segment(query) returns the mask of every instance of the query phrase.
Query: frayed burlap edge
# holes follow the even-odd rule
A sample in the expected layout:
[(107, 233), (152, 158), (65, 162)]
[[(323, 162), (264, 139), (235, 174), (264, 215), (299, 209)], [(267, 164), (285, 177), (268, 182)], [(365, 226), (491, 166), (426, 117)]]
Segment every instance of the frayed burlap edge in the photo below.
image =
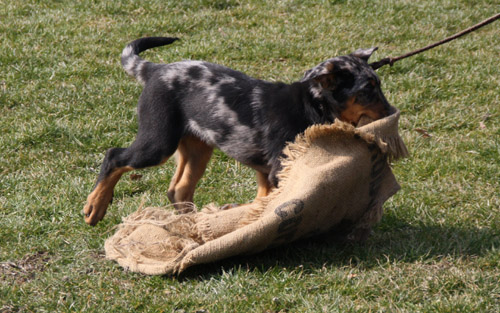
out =
[(394, 113), (386, 118), (374, 121), (355, 129), (355, 133), (359, 134), (363, 133), (372, 135), (377, 145), (386, 156), (387, 154), (389, 162), (391, 162), (401, 158), (407, 157), (409, 154), (407, 149), (402, 139), (399, 134), (398, 130), (400, 114), (400, 110), (394, 109)]
[[(204, 227), (196, 217), (195, 210), (190, 213), (176, 214), (163, 208), (148, 208), (139, 210), (123, 220), (115, 235), (106, 241), (105, 246), (107, 258), (116, 260), (120, 265), (130, 270), (152, 275), (159, 274), (180, 272), (193, 263), (190, 257), (194, 249), (217, 236), (211, 233), (210, 227)], [(314, 142), (324, 136), (340, 138), (359, 138), (371, 145), (376, 147), (390, 159), (395, 159), (409, 155), (397, 131), (397, 121), (392, 120), (400, 118), (397, 110), (390, 118), (396, 126), (392, 134), (376, 133), (373, 126), (378, 121), (356, 128), (349, 124), (338, 121), (331, 125), (315, 125), (306, 130), (304, 134), (297, 136), (295, 142), (288, 144), (284, 150), (283, 169), (278, 176), (285, 186), (294, 162), (305, 154)], [(386, 199), (371, 204), (347, 237), (357, 240), (365, 234), (375, 222), (379, 221), (382, 215), (382, 204)], [(251, 204), (245, 206), (247, 210), (244, 216), (236, 222), (235, 228), (242, 227), (258, 220), (263, 214), (268, 203), (280, 195), (280, 189), (276, 189), (267, 197), (258, 199)], [(148, 241), (147, 243), (137, 242), (121, 242), (121, 238), (125, 238), (138, 228), (143, 227), (157, 227), (167, 230), (172, 236), (161, 242)], [(144, 254), (152, 251), (147, 247), (167, 252), (174, 258), (171, 262), (141, 264), (136, 260), (144, 260)], [(221, 210), (214, 205), (209, 205), (200, 212), (210, 215), (215, 214)], [(386, 196), (390, 196), (398, 190), (396, 189), (388, 192)], [(139, 254), (143, 258), (136, 258)]]
[[(409, 156), (408, 150), (398, 132), (398, 122), (400, 115), (400, 111), (394, 108), (392, 114), (384, 119), (375, 121), (364, 121), (365, 125), (357, 128), (350, 124), (336, 119), (334, 123), (329, 125), (314, 125), (308, 128), (304, 133), (297, 135), (294, 141), (287, 144), (283, 151), (284, 157), (280, 160), (283, 168), (278, 175), (281, 184), (285, 185), (294, 162), (305, 154), (310, 147), (312, 143), (322, 137), (352, 138), (357, 136), (369, 144), (376, 144), (382, 153), (387, 155), (389, 162)], [(241, 227), (252, 223), (259, 219), (262, 215), (269, 202), (280, 194), (282, 188), (277, 188), (266, 197), (254, 199), (253, 207), (248, 210), (248, 214), (240, 222)], [(382, 215), (371, 211), (367, 215)], [(386, 132), (377, 131), (381, 128), (390, 130)], [(372, 217), (367, 217), (363, 220), (372, 220)], [(391, 128), (386, 126), (391, 124)]]
[[(168, 207), (154, 207), (140, 208), (136, 211), (128, 216), (124, 217), (115, 234), (105, 241), (106, 258), (117, 261), (123, 267), (131, 271), (144, 273), (152, 275), (161, 274), (174, 270), (169, 268), (163, 263), (159, 263), (152, 262), (145, 265), (137, 261), (144, 259), (144, 253), (154, 247), (160, 251), (171, 251), (172, 257), (179, 258), (203, 243), (202, 239), (197, 228), (195, 218), (196, 214), (196, 210), (193, 203), (194, 210), (190, 213), (178, 214), (171, 210), (164, 210)], [(172, 235), (166, 240), (160, 240), (153, 242), (133, 242), (128, 240), (129, 236), (140, 227), (158, 227), (167, 231)]]

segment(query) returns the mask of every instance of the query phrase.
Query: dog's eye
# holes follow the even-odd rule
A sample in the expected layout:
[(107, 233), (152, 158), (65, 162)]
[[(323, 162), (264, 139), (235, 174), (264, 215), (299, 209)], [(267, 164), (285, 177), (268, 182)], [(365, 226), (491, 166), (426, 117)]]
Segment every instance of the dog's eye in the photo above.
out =
[(377, 81), (373, 80), (371, 80), (365, 85), (365, 89), (368, 90), (374, 90), (378, 85)]
[(371, 91), (375, 89), (375, 86), (370, 83), (369, 83), (365, 85), (364, 90)]

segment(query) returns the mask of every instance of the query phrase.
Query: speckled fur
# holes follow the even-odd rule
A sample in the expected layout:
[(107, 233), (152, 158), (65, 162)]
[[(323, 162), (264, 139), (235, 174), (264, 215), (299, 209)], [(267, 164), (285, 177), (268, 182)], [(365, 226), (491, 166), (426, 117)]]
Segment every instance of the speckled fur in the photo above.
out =
[[(84, 211), (87, 223), (94, 225), (104, 214), (112, 196), (114, 186), (123, 172), (161, 164), (176, 151), (183, 138), (195, 138), (208, 147), (204, 153), (208, 157), (212, 147), (217, 147), (232, 158), (255, 169), (268, 180), (268, 188), (277, 187), (279, 182), (277, 174), (282, 169), (281, 160), (284, 146), (311, 125), (320, 124), (331, 124), (337, 118), (355, 125), (364, 111), (372, 112), (378, 119), (388, 115), (390, 106), (380, 88), (380, 79), (366, 62), (375, 49), (358, 50), (349, 55), (329, 59), (308, 71), (301, 80), (293, 83), (270, 82), (250, 77), (240, 72), (223, 66), (202, 61), (184, 61), (166, 64), (151, 63), (140, 58), (139, 53), (148, 49), (173, 43), (178, 38), (148, 37), (133, 41), (124, 48), (121, 58), (122, 64), (127, 73), (134, 77), (144, 86), (137, 108), (139, 126), (135, 141), (127, 148), (110, 148), (106, 154), (94, 190), (89, 196)], [(193, 149), (188, 153), (196, 158), (197, 151)], [(189, 181), (190, 186), (194, 188), (197, 181)], [(186, 183), (190, 175), (181, 175)], [(178, 201), (191, 201), (187, 199), (174, 199)]]

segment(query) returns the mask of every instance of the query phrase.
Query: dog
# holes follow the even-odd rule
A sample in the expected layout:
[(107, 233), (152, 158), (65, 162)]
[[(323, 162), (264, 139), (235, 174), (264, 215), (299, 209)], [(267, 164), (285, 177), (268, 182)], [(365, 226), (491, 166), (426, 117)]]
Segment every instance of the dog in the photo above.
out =
[(170, 184), (167, 195), (171, 203), (192, 202), (196, 184), (202, 176), (215, 147), (242, 163), (257, 171), (257, 197), (264, 197), (279, 184), (277, 174), (281, 168), (282, 151), (286, 143), (294, 140), (297, 135), (313, 124), (332, 123), (336, 118), (355, 125), (363, 115), (375, 120), (388, 116), (391, 108), (380, 87), (380, 80), (367, 62), (376, 48), (357, 50), (351, 54), (329, 59), (306, 72), (301, 80), (290, 84), (260, 80), (223, 66), (202, 61), (185, 61), (159, 65), (139, 58), (139, 53), (151, 48), (171, 44), (179, 38), (167, 37), (147, 37), (133, 41), (124, 48), (120, 59), (125, 71), (145, 86), (139, 99), (137, 110), (139, 126), (135, 141), (127, 148), (112, 148), (107, 151), (95, 185), (84, 208), (85, 222), (91, 225), (97, 224), (104, 216), (113, 196), (114, 187), (124, 172), (162, 164), (177, 151), (177, 167)]

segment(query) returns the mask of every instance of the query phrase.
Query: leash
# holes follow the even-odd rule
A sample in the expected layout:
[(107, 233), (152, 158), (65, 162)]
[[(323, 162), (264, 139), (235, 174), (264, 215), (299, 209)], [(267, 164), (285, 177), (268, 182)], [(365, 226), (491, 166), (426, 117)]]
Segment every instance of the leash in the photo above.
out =
[(388, 64), (391, 66), (396, 62), (411, 56), (415, 55), (433, 48), (463, 36), (480, 28), (491, 23), (500, 18), (500, 13), (499, 13), (481, 22), (458, 33), (454, 35), (420, 49), (415, 50), (400, 56), (394, 58), (390, 57), (383, 58), (382, 60), (368, 64), (375, 70), (381, 67)]

